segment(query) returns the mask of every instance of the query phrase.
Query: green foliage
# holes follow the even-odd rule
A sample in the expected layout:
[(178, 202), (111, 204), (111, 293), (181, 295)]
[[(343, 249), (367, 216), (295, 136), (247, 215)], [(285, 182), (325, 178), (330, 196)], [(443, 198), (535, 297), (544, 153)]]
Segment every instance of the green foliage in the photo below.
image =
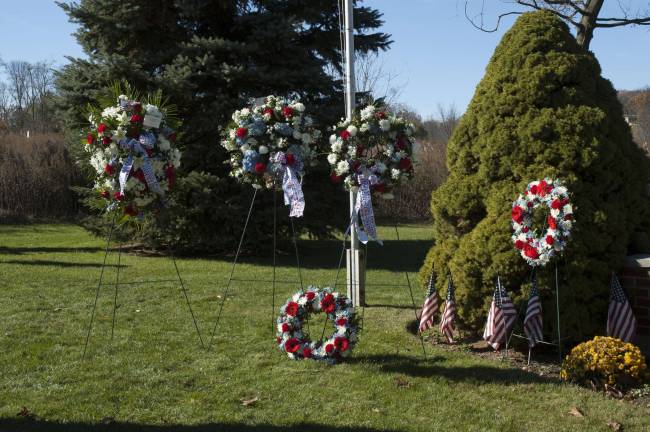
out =
[[(433, 267), (440, 292), (444, 289), (446, 270), (450, 269), (454, 277), (460, 320), (470, 328), (479, 331), (484, 324), (497, 272), (520, 307), (524, 307), (530, 287), (527, 281), (531, 270), (515, 250), (510, 239), (511, 230), (510, 205), (529, 182), (547, 176), (563, 179), (572, 194), (576, 222), (572, 240), (559, 263), (562, 334), (578, 341), (604, 330), (610, 272), (620, 267), (631, 241), (642, 236), (650, 217), (647, 194), (650, 166), (647, 158), (634, 144), (611, 82), (601, 77), (599, 65), (593, 54), (580, 49), (565, 24), (546, 11), (523, 14), (497, 47), (467, 111), (453, 135), (448, 147), (447, 162), (450, 173), (448, 180), (432, 194), (431, 203), (435, 244), (430, 251), (420, 272), (420, 281), (425, 283)], [(545, 331), (555, 335), (554, 264), (537, 272), (545, 313)]]
[[(195, 173), (185, 182), (181, 179), (172, 200), (179, 205), (196, 201), (197, 192), (188, 185), (202, 185), (209, 190), (210, 201), (201, 202), (198, 210), (172, 206), (170, 224), (148, 231), (149, 238), (162, 241), (174, 239), (189, 249), (231, 250), (235, 245), (229, 239), (240, 230), (250, 202), (250, 186), (240, 186), (227, 178), (226, 152), (219, 144), (219, 129), (227, 124), (233, 111), (246, 105), (249, 99), (270, 95), (298, 95), (323, 122), (322, 127), (334, 123), (343, 113), (341, 81), (328, 72), (329, 68), (341, 69), (338, 9), (336, 0), (245, 0), (142, 1), (82, 0), (74, 3), (59, 3), (73, 21), (80, 26), (76, 35), (89, 59), (74, 59), (60, 72), (57, 83), (60, 93), (59, 106), (68, 131), (76, 131), (85, 126), (84, 108), (90, 103), (94, 103), (112, 81), (125, 79), (144, 94), (160, 88), (178, 109), (178, 115), (183, 121), (181, 149), (184, 153), (179, 178), (185, 173)], [(328, 181), (327, 166), (311, 171), (305, 182), (307, 209), (300, 227), (313, 236), (326, 236), (334, 225), (341, 229), (347, 222), (347, 212), (330, 210), (347, 207), (347, 195)], [(388, 49), (389, 35), (372, 31), (382, 25), (381, 14), (372, 8), (357, 6), (355, 10), (355, 45), (360, 52)], [(261, 235), (269, 238), (272, 220), (256, 212), (272, 202), (271, 194), (264, 194), (252, 217)], [(75, 143), (79, 138), (75, 132), (68, 140)], [(286, 219), (281, 223), (286, 231)]]

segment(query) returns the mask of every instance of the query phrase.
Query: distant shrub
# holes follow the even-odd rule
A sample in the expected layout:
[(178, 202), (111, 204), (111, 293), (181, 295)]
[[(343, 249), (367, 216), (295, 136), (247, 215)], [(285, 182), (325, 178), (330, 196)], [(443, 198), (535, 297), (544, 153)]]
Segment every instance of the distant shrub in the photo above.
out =
[(62, 219), (71, 217), (77, 214), (79, 210), (78, 197), (70, 188), (82, 182), (79, 170), (65, 146), (62, 136), (55, 134), (33, 134), (30, 138), (16, 134), (2, 134), (0, 138), (0, 220), (13, 221), (34, 218)]
[(621, 386), (625, 387), (643, 380), (645, 375), (646, 365), (644, 357), (639, 348), (630, 343), (626, 343), (616, 338), (596, 336), (593, 340), (582, 343), (574, 347), (563, 363), (560, 375), (563, 380), (584, 384), (592, 384), (599, 388), (606, 384), (610, 386)]

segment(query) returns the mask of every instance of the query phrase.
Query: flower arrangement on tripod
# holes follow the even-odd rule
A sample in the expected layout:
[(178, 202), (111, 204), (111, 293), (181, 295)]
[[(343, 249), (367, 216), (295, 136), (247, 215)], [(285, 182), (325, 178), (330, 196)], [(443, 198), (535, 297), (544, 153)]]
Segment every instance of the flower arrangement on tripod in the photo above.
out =
[(254, 103), (250, 106), (234, 112), (231, 123), (225, 131), (221, 144), (230, 153), (230, 158), (227, 162), (231, 168), (230, 175), (239, 182), (251, 184), (256, 189), (275, 189), (281, 184), (285, 194), (285, 204), (291, 205), (291, 216), (301, 216), (304, 209), (304, 199), (301, 187), (302, 179), (314, 156), (312, 147), (321, 136), (321, 132), (314, 127), (313, 119), (306, 113), (306, 106), (297, 99), (291, 99), (270, 95), (261, 102)]
[(329, 139), (330, 149), (327, 159), (331, 167), (330, 179), (334, 182), (343, 182), (345, 190), (358, 190), (364, 181), (368, 181), (372, 192), (385, 199), (393, 198), (392, 191), (395, 186), (412, 178), (413, 174), (412, 154), (414, 139), (414, 126), (403, 118), (392, 114), (379, 104), (369, 104), (356, 111), (351, 121), (344, 120), (335, 126)]
[(177, 135), (175, 131), (179, 125), (174, 116), (174, 108), (165, 104), (160, 91), (141, 99), (127, 84), (114, 86), (111, 97), (98, 107), (90, 107), (88, 119), (91, 125), (84, 138), (84, 149), (88, 153), (90, 164), (95, 171), (94, 191), (97, 197), (96, 207), (112, 211), (120, 211), (127, 217), (140, 216), (164, 203), (165, 196), (174, 186), (176, 169), (180, 166), (181, 152), (176, 147)]

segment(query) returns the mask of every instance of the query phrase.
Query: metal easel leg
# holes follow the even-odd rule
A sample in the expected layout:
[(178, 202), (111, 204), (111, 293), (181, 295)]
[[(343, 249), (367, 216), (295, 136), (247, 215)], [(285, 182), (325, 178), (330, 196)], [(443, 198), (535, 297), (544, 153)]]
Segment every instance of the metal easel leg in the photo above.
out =
[(115, 285), (114, 301), (113, 308), (113, 313), (111, 331), (111, 342), (114, 336), (114, 331), (116, 319), (116, 314), (117, 304), (118, 292), (119, 280), (121, 265), (121, 260), (122, 248), (123, 244), (120, 242), (118, 250), (118, 254), (117, 267)]

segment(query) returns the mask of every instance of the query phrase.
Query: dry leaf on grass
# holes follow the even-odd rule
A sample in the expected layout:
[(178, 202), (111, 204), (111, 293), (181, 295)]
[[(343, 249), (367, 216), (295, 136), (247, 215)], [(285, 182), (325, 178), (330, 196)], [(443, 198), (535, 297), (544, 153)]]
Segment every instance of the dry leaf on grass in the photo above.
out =
[(30, 416), (30, 413), (28, 409), (24, 406), (23, 406), (20, 411), (21, 412), (17, 413), (17, 416), (26, 417)]
[(576, 407), (572, 407), (569, 411), (568, 413), (573, 416), (580, 418), (584, 418), (584, 414)]
[(409, 388), (411, 387), (411, 383), (405, 378), (401, 377), (396, 377), (395, 380), (396, 385), (400, 388)]
[(244, 399), (241, 401), (243, 406), (245, 406), (247, 407), (252, 405), (260, 399), (257, 396), (250, 399)]
[(623, 428), (621, 424), (617, 422), (611, 420), (606, 423), (608, 427), (612, 430), (616, 432), (620, 432), (623, 431)]

